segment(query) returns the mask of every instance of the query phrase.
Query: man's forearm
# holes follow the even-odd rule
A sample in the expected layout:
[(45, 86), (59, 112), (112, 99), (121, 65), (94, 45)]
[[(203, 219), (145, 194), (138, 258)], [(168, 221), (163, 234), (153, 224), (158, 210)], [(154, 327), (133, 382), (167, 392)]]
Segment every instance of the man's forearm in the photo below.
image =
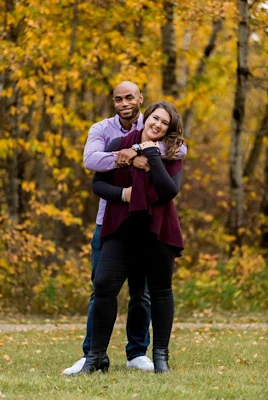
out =
[[(85, 168), (92, 171), (97, 172), (106, 172), (113, 169), (117, 168), (115, 161), (116, 157), (112, 152), (117, 148), (109, 144), (108, 146), (103, 137), (100, 133), (94, 131), (88, 135), (88, 139), (84, 149), (83, 159)], [(120, 138), (117, 139), (120, 140)]]
[(115, 159), (115, 155), (109, 152), (110, 153), (104, 152), (90, 152), (84, 154), (84, 165), (86, 169), (96, 172), (104, 172), (117, 168), (116, 166)]
[[(84, 165), (86, 169), (96, 172), (106, 172), (113, 169), (117, 168), (116, 161), (115, 163), (116, 156), (110, 152), (96, 151), (88, 151), (85, 147), (84, 157), (83, 155), (84, 161)], [(177, 159), (181, 159), (185, 157), (187, 153), (187, 146), (183, 143), (180, 147), (178, 152)], [(159, 142), (159, 147), (161, 155), (164, 159), (166, 153), (165, 152), (165, 145), (161, 142)]]

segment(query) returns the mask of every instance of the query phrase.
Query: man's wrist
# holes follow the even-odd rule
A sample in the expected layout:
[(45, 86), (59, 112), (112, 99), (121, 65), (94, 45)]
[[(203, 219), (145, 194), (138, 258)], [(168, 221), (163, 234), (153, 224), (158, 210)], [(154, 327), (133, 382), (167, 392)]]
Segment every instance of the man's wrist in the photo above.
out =
[(137, 156), (138, 156), (142, 155), (142, 151), (139, 144), (133, 144), (133, 146), (131, 148), (136, 151)]

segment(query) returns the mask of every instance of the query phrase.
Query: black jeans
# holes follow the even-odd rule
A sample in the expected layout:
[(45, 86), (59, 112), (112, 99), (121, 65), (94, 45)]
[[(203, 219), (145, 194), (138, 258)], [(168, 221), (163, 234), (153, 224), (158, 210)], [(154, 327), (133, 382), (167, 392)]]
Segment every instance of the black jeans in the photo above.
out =
[[(172, 279), (175, 257), (170, 247), (161, 242), (157, 241), (150, 232), (146, 237), (143, 236), (134, 240), (130, 239), (129, 235), (125, 237), (116, 237), (104, 240), (94, 281), (95, 291), (95, 300), (93, 312), (91, 344), (91, 350), (96, 351), (106, 351), (108, 346), (117, 314), (117, 296), (123, 284), (127, 277), (131, 277), (132, 284), (136, 287), (135, 291), (139, 292), (143, 287), (144, 278), (146, 277), (151, 300), (151, 313), (153, 333), (153, 348), (168, 348), (174, 313), (174, 302), (172, 288)], [(136, 315), (132, 315), (134, 326), (136, 319), (137, 325), (141, 316), (137, 311)]]
[[(136, 288), (136, 282), (132, 283), (131, 277), (128, 281), (130, 298), (128, 307), (127, 326), (126, 328), (128, 341), (126, 348), (127, 359), (131, 360), (136, 357), (145, 355), (150, 342), (149, 328), (151, 319), (151, 306), (148, 288), (145, 280)], [(91, 344), (92, 317), (95, 300), (95, 289), (94, 282), (101, 251), (101, 240), (100, 235), (101, 229), (101, 225), (96, 225), (91, 243), (92, 251), (92, 256), (91, 260), (92, 266), (92, 276), (93, 288), (88, 307), (87, 329), (85, 338), (83, 344), (83, 351), (85, 355), (89, 352)]]

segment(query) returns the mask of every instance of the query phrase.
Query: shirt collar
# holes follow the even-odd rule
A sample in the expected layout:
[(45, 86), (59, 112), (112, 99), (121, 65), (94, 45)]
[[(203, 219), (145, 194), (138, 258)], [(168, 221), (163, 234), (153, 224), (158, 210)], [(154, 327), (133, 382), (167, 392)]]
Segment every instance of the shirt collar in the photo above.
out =
[(122, 133), (127, 133), (134, 130), (138, 129), (139, 121), (139, 120), (143, 118), (142, 115), (141, 111), (139, 114), (139, 116), (132, 124), (132, 128), (131, 126), (130, 130), (127, 130), (123, 128), (120, 122), (119, 116), (117, 113), (115, 116), (115, 123), (118, 129), (120, 129)]

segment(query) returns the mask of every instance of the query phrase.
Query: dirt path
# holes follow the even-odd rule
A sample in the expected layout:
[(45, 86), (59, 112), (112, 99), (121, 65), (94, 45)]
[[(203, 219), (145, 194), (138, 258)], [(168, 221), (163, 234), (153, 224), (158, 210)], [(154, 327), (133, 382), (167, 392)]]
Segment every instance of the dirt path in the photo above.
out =
[[(259, 329), (268, 330), (268, 323), (205, 323), (174, 323), (173, 326), (174, 329), (225, 329), (238, 330)], [(85, 330), (85, 324), (80, 324), (75, 324), (0, 324), (0, 333), (3, 332), (27, 331), (31, 330), (42, 331), (73, 330)], [(125, 324), (121, 323), (116, 323), (115, 327), (120, 329), (125, 328)]]

